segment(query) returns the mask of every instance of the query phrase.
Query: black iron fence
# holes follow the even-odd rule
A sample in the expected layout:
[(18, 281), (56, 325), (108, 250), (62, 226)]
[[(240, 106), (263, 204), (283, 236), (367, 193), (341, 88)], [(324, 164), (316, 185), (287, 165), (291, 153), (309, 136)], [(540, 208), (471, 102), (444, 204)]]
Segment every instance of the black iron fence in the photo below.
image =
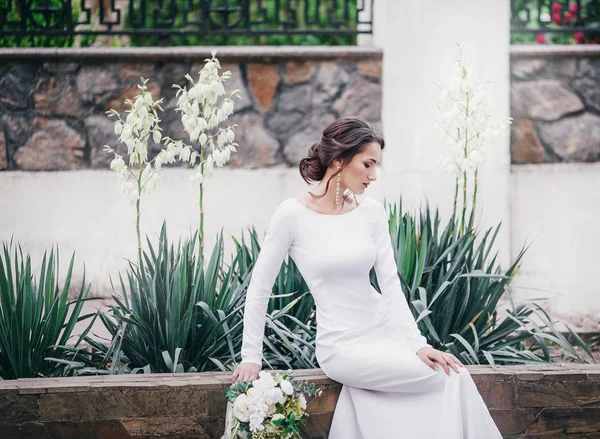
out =
[(600, 34), (600, 0), (511, 0), (511, 33), (534, 34), (542, 32), (559, 34), (580, 32), (587, 35)]
[(158, 36), (185, 35), (223, 36), (282, 35), (338, 35), (355, 36), (362, 33), (372, 33), (372, 11), (374, 0), (66, 0), (0, 0), (0, 36), (9, 37), (100, 35)]

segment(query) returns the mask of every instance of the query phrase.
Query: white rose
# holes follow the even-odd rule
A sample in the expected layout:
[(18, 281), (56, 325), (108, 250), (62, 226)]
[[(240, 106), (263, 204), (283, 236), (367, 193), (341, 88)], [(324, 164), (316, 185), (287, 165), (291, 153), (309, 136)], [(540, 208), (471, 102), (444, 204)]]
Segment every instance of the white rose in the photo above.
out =
[(293, 394), (294, 390), (292, 385), (290, 381), (286, 380), (283, 380), (280, 384), (280, 386), (282, 390), (285, 394), (289, 395)]
[(235, 400), (233, 406), (233, 410), (234, 416), (242, 422), (248, 422), (250, 418), (251, 412), (251, 407), (250, 400), (246, 394), (240, 394)]
[(298, 398), (299, 404), (302, 409), (302, 410), (306, 410), (307, 406), (307, 402), (304, 396), (304, 395), (301, 394)]

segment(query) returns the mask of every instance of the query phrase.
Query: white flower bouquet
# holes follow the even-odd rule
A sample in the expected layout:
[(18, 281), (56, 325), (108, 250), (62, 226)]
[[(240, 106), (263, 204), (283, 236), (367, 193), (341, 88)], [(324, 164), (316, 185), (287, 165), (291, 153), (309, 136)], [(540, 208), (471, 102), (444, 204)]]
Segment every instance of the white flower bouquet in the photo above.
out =
[(226, 418), (226, 426), (225, 433), (222, 439), (234, 439), (238, 438), (253, 439), (287, 439), (300, 437), (300, 427), (304, 424), (306, 415), (307, 399), (321, 395), (322, 391), (312, 383), (293, 380), (293, 372), (289, 370), (284, 373), (277, 373), (274, 377), (268, 371), (260, 371), (259, 378), (249, 383), (239, 381), (228, 388), (225, 393), (228, 403)]

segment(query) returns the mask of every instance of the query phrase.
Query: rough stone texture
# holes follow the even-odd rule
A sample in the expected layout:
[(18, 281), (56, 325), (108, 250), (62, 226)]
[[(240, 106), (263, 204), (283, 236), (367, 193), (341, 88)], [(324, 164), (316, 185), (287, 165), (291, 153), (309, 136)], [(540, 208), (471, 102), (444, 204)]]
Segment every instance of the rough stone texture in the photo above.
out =
[(6, 169), (8, 165), (6, 142), (4, 134), (4, 132), (0, 130), (0, 171)]
[(511, 150), (512, 162), (517, 164), (530, 163), (540, 163), (544, 162), (545, 156), (545, 152), (533, 125), (530, 120), (517, 120), (513, 122), (511, 129)]
[(565, 161), (591, 162), (600, 160), (600, 117), (587, 113), (582, 115), (566, 118), (553, 123), (543, 123), (539, 124), (539, 132), (541, 140), (558, 156)]
[(600, 113), (600, 62), (597, 60), (581, 60), (580, 67), (576, 79), (573, 80), (572, 85), (575, 90), (581, 95), (586, 105), (596, 111)]
[(103, 151), (104, 146), (108, 145), (123, 156), (127, 151), (127, 147), (117, 140), (117, 136), (114, 133), (114, 120), (105, 115), (93, 115), (86, 119), (84, 123), (88, 141), (88, 146), (90, 150), (91, 167), (96, 168), (100, 168), (107, 169), (114, 156)]
[[(218, 372), (183, 374), (156, 374), (101, 376), (49, 379), (28, 379), (0, 381), (0, 438), (58, 438), (147, 439), (151, 438), (204, 439), (220, 438), (223, 433), (226, 404), (223, 392), (230, 383), (231, 374)], [(524, 366), (466, 366), (470, 373), (492, 416), (505, 438), (509, 439), (576, 438), (600, 438), (600, 366), (589, 364), (553, 364)], [(321, 439), (327, 438), (341, 385), (329, 379), (319, 369), (295, 371), (296, 378), (313, 382), (324, 391), (321, 397), (309, 401), (307, 409), (309, 415), (303, 431), (306, 437)]]
[(13, 110), (26, 109), (30, 103), (30, 95), (35, 85), (38, 67), (31, 64), (9, 64), (0, 67), (0, 103), (8, 109)]
[(49, 73), (61, 75), (66, 74), (72, 73), (76, 72), (79, 67), (79, 64), (75, 62), (45, 62), (43, 65), (44, 70), (45, 70)]
[[(102, 150), (106, 143), (124, 155), (124, 146), (119, 143), (113, 129), (113, 120), (106, 117), (105, 110), (112, 108), (122, 112), (129, 109), (122, 101), (136, 98), (140, 76), (150, 79), (148, 86), (154, 99), (162, 98), (164, 111), (159, 113), (163, 135), (189, 142), (189, 135), (184, 132), (179, 113), (174, 112), (178, 102), (172, 84), (189, 85), (184, 76), (189, 72), (195, 77), (204, 64), (199, 58), (196, 62), (146, 58), (138, 61), (113, 56), (107, 54), (90, 58), (52, 60), (0, 63), (0, 119), (5, 143), (6, 169), (55, 170), (90, 168), (107, 169), (112, 158)], [(227, 123), (239, 123), (237, 138), (239, 154), (233, 153), (228, 166), (237, 167), (292, 166), (299, 160), (329, 122), (341, 115), (354, 114), (368, 118), (379, 131), (381, 127), (381, 59), (366, 50), (364, 55), (344, 56), (346, 49), (331, 49), (328, 56), (305, 55), (292, 57), (269, 57), (247, 64), (249, 58), (229, 58), (221, 67), (232, 72), (232, 78), (225, 84), (227, 91), (240, 90), (240, 99), (236, 99), (234, 114)], [(150, 143), (150, 158), (160, 146)]]
[(352, 78), (352, 75), (349, 71), (348, 66), (331, 61), (332, 62), (322, 62), (319, 67), (317, 76), (315, 82), (315, 91), (313, 95), (313, 105), (320, 105), (331, 102), (346, 85), (348, 85)]
[(107, 66), (97, 65), (83, 66), (79, 71), (76, 81), (78, 91), (81, 98), (86, 102), (97, 104), (109, 97), (112, 91), (118, 89), (118, 84), (111, 71)]
[(287, 85), (293, 85), (305, 83), (310, 82), (314, 76), (316, 72), (317, 67), (317, 63), (313, 61), (302, 62), (298, 62), (290, 61), (285, 65), (284, 83)]
[(262, 64), (249, 64), (247, 68), (248, 74), (248, 85), (254, 99), (263, 110), (267, 111), (271, 109), (273, 105), (273, 101), (280, 81), (278, 65)]
[(310, 147), (320, 139), (322, 131), (332, 122), (336, 119), (334, 115), (330, 113), (316, 114), (309, 118), (307, 123), (303, 125), (302, 130), (292, 136), (285, 142), (283, 152), (286, 159), (292, 166), (297, 166), (302, 158), (306, 157)]
[(120, 69), (118, 73), (118, 78), (120, 82), (132, 82), (139, 83), (141, 77), (146, 79), (150, 78), (154, 76), (154, 69), (155, 65), (152, 63), (125, 63)]
[(511, 64), (511, 72), (513, 76), (518, 79), (528, 79), (538, 74), (547, 64), (547, 60), (538, 58), (531, 59), (520, 59), (514, 60)]
[(280, 147), (279, 143), (265, 128), (262, 123), (262, 119), (257, 113), (249, 113), (242, 115), (235, 115), (230, 118), (231, 123), (239, 125), (235, 130), (235, 142), (239, 144), (237, 148), (237, 152), (232, 154), (229, 164), (234, 167), (242, 167), (255, 168), (269, 166), (273, 165), (277, 163), (277, 153)]
[(511, 59), (511, 116), (515, 119), (511, 131), (511, 155), (513, 164), (529, 164), (563, 162), (587, 162), (600, 160), (598, 152), (600, 141), (597, 125), (597, 116), (600, 112), (600, 60), (592, 56), (587, 57), (583, 55), (549, 57), (532, 55), (528, 57), (519, 57)]
[(379, 60), (374, 60), (369, 60), (359, 61), (357, 64), (357, 73), (362, 76), (366, 77), (380, 80), (382, 77), (382, 62)]
[(7, 113), (2, 116), (2, 122), (5, 128), (7, 141), (14, 143), (12, 144), (20, 145), (24, 144), (31, 133), (31, 122), (28, 117), (20, 113)]
[(357, 116), (362, 117), (372, 122), (379, 120), (381, 117), (382, 94), (381, 87), (377, 84), (362, 80), (357, 80), (351, 87), (347, 89), (333, 105), (333, 109), (341, 116)]
[(34, 133), (25, 145), (17, 149), (14, 155), (14, 160), (19, 169), (36, 171), (45, 170), (64, 170), (77, 169), (82, 166), (83, 152), (85, 141), (78, 132), (68, 126), (64, 120), (52, 120), (41, 118), (34, 118)]
[(548, 80), (542, 80), (525, 82), (514, 84), (511, 89), (512, 111), (512, 116), (516, 118), (523, 118), (546, 121), (554, 121), (568, 114), (580, 111), (584, 109), (583, 103), (575, 93), (570, 90), (567, 86), (558, 80), (550, 79)]
[(283, 112), (298, 111), (305, 114), (309, 109), (311, 104), (311, 85), (300, 85), (284, 90), (279, 96), (279, 101), (277, 105), (277, 112)]
[(38, 113), (48, 116), (63, 116), (76, 117), (80, 115), (81, 111), (81, 104), (74, 88), (68, 78), (58, 76), (40, 77), (33, 98), (34, 106)]
[[(130, 99), (128, 100), (134, 101), (135, 97), (141, 92), (137, 85), (133, 85), (122, 91), (120, 95), (112, 99), (107, 103), (105, 108), (106, 110), (113, 109), (117, 111), (122, 112), (131, 109), (130, 105), (125, 104), (125, 100)], [(160, 99), (161, 95), (161, 91), (160, 87), (157, 82), (153, 81), (149, 81), (146, 85), (147, 87), (147, 91), (150, 92), (154, 101)]]
[(240, 66), (237, 64), (224, 64), (222, 67), (224, 71), (229, 71), (233, 74), (226, 84), (227, 90), (231, 91), (235, 90), (239, 90), (238, 98), (234, 98), (235, 105), (234, 112), (238, 112), (246, 109), (252, 106), (252, 102), (247, 89), (244, 83)]

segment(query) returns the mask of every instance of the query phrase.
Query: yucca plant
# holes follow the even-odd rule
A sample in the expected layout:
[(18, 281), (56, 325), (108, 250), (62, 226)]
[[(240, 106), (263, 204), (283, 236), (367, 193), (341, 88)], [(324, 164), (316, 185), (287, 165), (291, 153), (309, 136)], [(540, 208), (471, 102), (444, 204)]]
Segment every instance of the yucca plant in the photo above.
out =
[[(594, 361), (589, 348), (570, 326), (564, 324), (576, 344), (569, 342), (549, 316), (539, 304), (527, 302), (518, 305), (514, 304), (508, 287), (518, 270), (527, 247), (523, 247), (508, 269), (502, 271), (498, 263), (494, 246), (500, 227), (490, 228), (480, 235), (475, 229), (467, 229), (463, 235), (459, 231), (459, 218), (451, 217), (442, 229), (438, 211), (432, 212), (428, 205), (416, 216), (403, 212), (401, 200), (398, 205), (388, 205), (390, 234), (397, 262), (398, 271), (405, 294), (422, 331), (432, 346), (441, 350), (448, 350), (466, 363), (515, 364), (552, 361), (547, 347), (550, 342), (557, 343), (575, 362)], [(505, 316), (501, 317), (498, 312), (501, 298), (507, 299), (509, 305)], [(575, 347), (580, 346), (588, 356), (587, 360), (580, 356)]]
[[(166, 226), (163, 225), (156, 248), (148, 239), (143, 269), (131, 262), (125, 278), (119, 277), (119, 292), (113, 295), (115, 302), (110, 313), (101, 313), (100, 317), (112, 336), (111, 343), (107, 345), (86, 337), (97, 355), (82, 371), (103, 373), (172, 372), (218, 370), (231, 370), (239, 361), (243, 330), (243, 310), (252, 267), (259, 250), (255, 231), (250, 246), (236, 240), (237, 250), (229, 267), (223, 261), (224, 246), (222, 235), (218, 236), (210, 258), (205, 265), (198, 257), (196, 235), (175, 245), (169, 243)], [(297, 317), (288, 315), (290, 310), (307, 302), (299, 300), (307, 294), (305, 286), (292, 300), (289, 294), (275, 294), (267, 318), (267, 335), (265, 339), (265, 360), (270, 367), (315, 367), (314, 350), (314, 331), (301, 320), (292, 328), (288, 327)], [(297, 284), (299, 275), (295, 272), (281, 269), (288, 280), (277, 279), (282, 291), (287, 291), (288, 285)], [(91, 367), (94, 362), (98, 367), (97, 371)]]
[(113, 295), (115, 302), (111, 307), (111, 313), (102, 313), (100, 317), (112, 336), (110, 347), (95, 342), (94, 347), (105, 354), (104, 366), (110, 361), (112, 371), (142, 369), (153, 372), (200, 371), (215, 369), (215, 363), (210, 359), (236, 355), (236, 347), (230, 332), (241, 331), (241, 310), (244, 304), (244, 282), (233, 282), (232, 270), (223, 268), (223, 239), (219, 234), (211, 256), (206, 265), (198, 257), (196, 235), (175, 245), (169, 243), (165, 224), (163, 224), (156, 247), (147, 239), (148, 250), (143, 252), (144, 266), (140, 267), (130, 262), (125, 278), (119, 276), (119, 292)]
[[(273, 287), (273, 294), (269, 302), (267, 312), (267, 322), (263, 355), (266, 363), (273, 368), (314, 368), (318, 367), (315, 354), (315, 306), (313, 298), (306, 283), (293, 260), (288, 257), (283, 262)], [(246, 243), (244, 234), (241, 241), (234, 238), (236, 249), (234, 261), (234, 272), (243, 280), (250, 276), (261, 247), (255, 227), (248, 228), (250, 242)]]
[[(86, 300), (95, 300), (87, 297), (90, 287), (85, 281), (85, 273), (75, 300), (70, 301), (69, 298), (75, 254), (71, 257), (64, 283), (60, 286), (58, 281), (59, 267), (59, 251), (52, 249), (49, 254), (44, 253), (39, 275), (37, 279), (32, 272), (30, 254), (24, 255), (20, 245), (14, 245), (12, 239), (9, 243), (3, 242), (3, 251), (0, 255), (0, 376), (5, 379), (33, 377), (50, 377), (67, 375), (73, 371), (73, 362), (81, 348), (81, 343), (94, 322), (96, 314), (81, 315), (83, 305)], [(90, 323), (81, 335), (75, 336), (74, 331), (76, 323), (91, 317)]]

